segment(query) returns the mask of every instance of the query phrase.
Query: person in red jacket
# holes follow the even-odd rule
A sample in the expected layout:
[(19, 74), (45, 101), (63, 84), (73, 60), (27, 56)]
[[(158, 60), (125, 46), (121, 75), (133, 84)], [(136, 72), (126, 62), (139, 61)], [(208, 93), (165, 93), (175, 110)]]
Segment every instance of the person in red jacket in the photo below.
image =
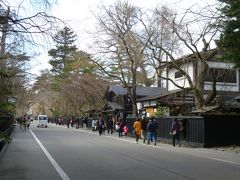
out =
[(125, 136), (126, 138), (129, 130), (127, 125), (126, 124), (123, 128), (123, 129)]

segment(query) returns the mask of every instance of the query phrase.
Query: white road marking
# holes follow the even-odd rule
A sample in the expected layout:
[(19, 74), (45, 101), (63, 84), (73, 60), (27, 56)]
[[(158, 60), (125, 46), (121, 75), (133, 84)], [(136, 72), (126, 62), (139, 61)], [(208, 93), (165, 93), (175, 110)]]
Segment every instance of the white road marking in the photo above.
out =
[(62, 179), (63, 180), (70, 180), (70, 179), (67, 175), (58, 164), (50, 154), (47, 150), (42, 144), (40, 141), (32, 131), (31, 129), (30, 131), (32, 135), (35, 139), (45, 154), (56, 170)]
[(207, 156), (198, 156), (200, 157), (204, 157), (214, 160), (227, 163), (235, 165), (238, 165), (239, 167), (240, 163), (235, 162), (222, 159), (218, 158), (215, 158)]

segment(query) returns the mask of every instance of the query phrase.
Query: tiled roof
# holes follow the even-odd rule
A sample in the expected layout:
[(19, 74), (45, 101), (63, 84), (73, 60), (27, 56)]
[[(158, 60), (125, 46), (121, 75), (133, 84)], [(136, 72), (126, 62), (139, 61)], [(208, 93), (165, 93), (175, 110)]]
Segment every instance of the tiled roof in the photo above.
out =
[(123, 110), (124, 108), (120, 105), (116, 103), (112, 102), (107, 102), (107, 103), (102, 110), (102, 112), (114, 112), (116, 110)]
[[(138, 86), (136, 92), (137, 96), (146, 96), (159, 94), (167, 92), (165, 88), (157, 87), (142, 87)], [(109, 92), (113, 91), (115, 94), (119, 95), (123, 95), (127, 94), (127, 89), (122, 87), (123, 86), (117, 85), (110, 85), (108, 91)]]
[[(211, 49), (206, 52), (199, 52), (199, 54), (197, 53), (192, 53), (179, 58), (174, 61), (174, 63), (179, 64), (186, 64), (190, 62), (195, 61), (198, 59), (198, 55), (200, 54), (201, 56), (204, 55), (208, 57), (206, 60), (209, 61), (216, 62), (220, 61), (218, 60), (220, 59), (215, 57), (221, 56), (221, 52), (219, 52), (217, 48), (213, 48), (215, 49)], [(165, 64), (160, 66), (160, 68), (163, 68), (171, 66), (173, 61), (168, 62), (170, 63), (165, 63)]]
[(108, 105), (112, 108), (110, 109), (116, 110), (116, 109), (120, 110), (124, 109), (122, 106), (116, 103), (110, 102), (108, 102)]
[(166, 92), (168, 91), (159, 91), (159, 93), (155, 94), (140, 98), (137, 99), (137, 102), (145, 101), (152, 100), (165, 96), (179, 92), (183, 91), (181, 88), (180, 90), (176, 90), (170, 91)]
[(108, 92), (114, 91), (113, 92), (118, 95), (123, 95), (127, 94), (127, 89), (122, 87), (123, 86), (117, 85), (110, 85), (108, 89)]

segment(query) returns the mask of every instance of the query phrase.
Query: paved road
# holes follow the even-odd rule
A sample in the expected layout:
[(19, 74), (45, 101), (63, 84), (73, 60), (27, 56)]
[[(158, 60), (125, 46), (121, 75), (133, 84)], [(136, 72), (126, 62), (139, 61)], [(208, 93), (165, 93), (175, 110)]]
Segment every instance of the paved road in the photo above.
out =
[(169, 179), (178, 180), (184, 179), (223, 180), (228, 180), (239, 179), (240, 175), (240, 155), (232, 153), (217, 151), (212, 149), (175, 147), (165, 144), (158, 144), (157, 146), (141, 144), (143, 143), (136, 144), (132, 138), (119, 138), (115, 135), (106, 135), (100, 136), (96, 133), (86, 130), (79, 130), (51, 125), (47, 128), (36, 128), (36, 124), (31, 124), (31, 131), (20, 131), (18, 127), (15, 128), (12, 141), (7, 147), (0, 161), (0, 179), (3, 180), (56, 180), (60, 179), (69, 180), (121, 180), (125, 179), (134, 180), (157, 180), (161, 179), (165, 180)]

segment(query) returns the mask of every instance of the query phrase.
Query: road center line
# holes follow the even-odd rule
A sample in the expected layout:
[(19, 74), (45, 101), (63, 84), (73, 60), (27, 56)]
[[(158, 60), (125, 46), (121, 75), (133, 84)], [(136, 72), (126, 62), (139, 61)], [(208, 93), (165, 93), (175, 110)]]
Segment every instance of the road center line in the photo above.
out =
[(67, 175), (58, 164), (50, 154), (47, 150), (42, 144), (40, 141), (32, 131), (31, 129), (30, 131), (31, 133), (33, 137), (34, 137), (38, 144), (41, 148), (45, 154), (56, 170), (62, 179), (63, 180), (70, 180), (70, 179)]

